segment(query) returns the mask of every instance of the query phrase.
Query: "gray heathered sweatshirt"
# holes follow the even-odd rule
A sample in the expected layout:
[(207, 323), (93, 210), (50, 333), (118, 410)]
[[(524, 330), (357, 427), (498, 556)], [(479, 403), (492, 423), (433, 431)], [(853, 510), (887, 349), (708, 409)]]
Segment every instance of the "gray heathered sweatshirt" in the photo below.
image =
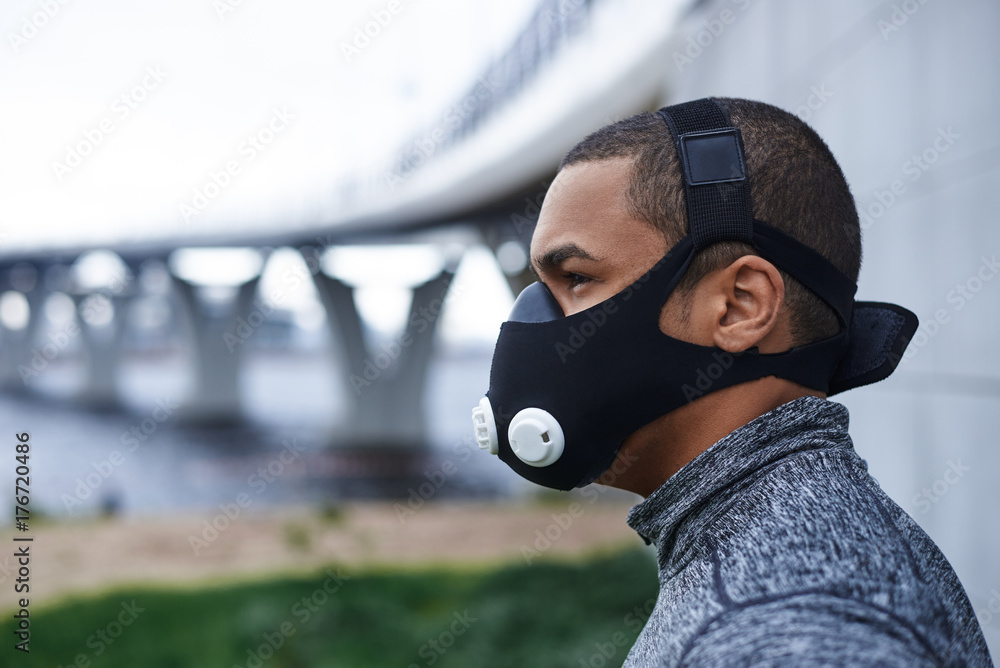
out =
[(628, 667), (715, 666), (992, 666), (985, 641), (967, 596), (950, 564), (924, 530), (882, 491), (854, 450), (848, 432), (848, 412), (841, 404), (807, 396), (788, 403), (737, 429), (691, 461), (630, 512), (627, 523), (657, 548), (660, 590), (656, 606), (626, 661)]

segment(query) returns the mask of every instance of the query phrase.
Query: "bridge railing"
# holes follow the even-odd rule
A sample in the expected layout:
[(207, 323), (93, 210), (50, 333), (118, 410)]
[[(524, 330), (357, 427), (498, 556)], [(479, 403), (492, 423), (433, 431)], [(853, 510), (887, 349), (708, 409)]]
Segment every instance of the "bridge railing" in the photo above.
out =
[(413, 174), (430, 160), (465, 140), (478, 131), (486, 120), (523, 92), (544, 66), (581, 32), (588, 22), (595, 0), (541, 0), (529, 19), (507, 48), (491, 61), (462, 96), (444, 108), (443, 122), (433, 127), (424, 127), (412, 134), (383, 166), (370, 173), (342, 184), (340, 194), (342, 199), (355, 202), (384, 194), (386, 189), (395, 190), (396, 184)]

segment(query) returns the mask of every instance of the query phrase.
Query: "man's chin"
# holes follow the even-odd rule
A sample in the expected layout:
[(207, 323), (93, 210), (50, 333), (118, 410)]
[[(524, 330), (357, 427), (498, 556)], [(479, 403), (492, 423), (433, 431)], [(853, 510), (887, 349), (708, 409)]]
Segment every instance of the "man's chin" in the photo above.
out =
[(641, 470), (639, 462), (643, 459), (637, 451), (636, 443), (632, 441), (634, 435), (628, 438), (619, 450), (614, 460), (607, 470), (595, 479), (595, 483), (634, 492), (633, 481), (637, 479)]

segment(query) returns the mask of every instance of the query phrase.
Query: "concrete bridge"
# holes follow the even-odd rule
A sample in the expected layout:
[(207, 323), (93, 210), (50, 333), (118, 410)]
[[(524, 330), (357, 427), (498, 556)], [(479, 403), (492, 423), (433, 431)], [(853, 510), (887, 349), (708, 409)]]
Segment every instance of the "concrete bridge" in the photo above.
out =
[[(543, 1), (509, 47), (431, 127), (413, 127), (413, 137), (375, 169), (329, 188), (337, 201), (317, 219), (250, 228), (232, 220), (211, 221), (203, 228), (158, 229), (155, 238), (137, 238), (95, 247), (65, 247), (46, 240), (24, 248), (0, 248), (0, 291), (23, 295), (27, 315), (22, 327), (3, 330), (3, 387), (10, 392), (29, 392), (32, 379), (58, 351), (59, 342), (40, 338), (46, 298), (56, 291), (71, 295), (79, 311), (68, 337), (78, 337), (86, 356), (85, 381), (77, 400), (94, 408), (111, 409), (121, 402), (115, 374), (131, 302), (142, 293), (143, 272), (150, 261), (169, 268), (174, 319), (182, 326), (191, 355), (195, 380), (183, 414), (200, 424), (230, 424), (242, 419), (239, 380), (243, 348), (226, 340), (258, 317), (260, 272), (273, 248), (294, 248), (302, 254), (331, 326), (331, 344), (349, 371), (343, 378), (351, 417), (349, 442), (359, 447), (418, 448), (424, 445), (423, 390), (440, 318), (425, 319), (426, 325), (402, 333), (408, 342), (393, 361), (390, 382), (369, 383), (365, 375), (380, 352), (368, 350), (353, 286), (323, 270), (322, 257), (327, 248), (358, 243), (427, 243), (463, 247), (482, 242), (494, 250), (511, 243), (526, 248), (546, 187), (562, 154), (583, 135), (607, 121), (658, 104), (662, 97), (664, 45), (685, 3), (626, 2), (625, 13), (603, 0)], [(255, 271), (225, 280), (234, 293), (226, 307), (205, 303), (203, 282), (177, 273), (173, 257), (191, 248), (240, 248), (257, 256)], [(408, 324), (433, 304), (439, 309), (460, 258), (452, 252), (434, 277), (413, 288)], [(112, 251), (122, 260), (120, 270), (105, 286), (80, 285), (72, 269), (81, 255), (96, 250)], [(613, 37), (629, 19), (637, 23), (627, 44)], [(527, 278), (522, 265), (508, 276), (517, 291)], [(572, 74), (581, 66), (592, 73), (583, 84)], [(101, 311), (101, 318), (85, 318), (84, 309)]]

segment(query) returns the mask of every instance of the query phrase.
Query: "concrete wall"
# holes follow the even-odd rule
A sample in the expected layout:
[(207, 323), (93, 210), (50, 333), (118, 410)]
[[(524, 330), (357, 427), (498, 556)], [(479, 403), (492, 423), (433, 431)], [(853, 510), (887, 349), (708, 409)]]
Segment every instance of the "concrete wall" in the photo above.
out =
[(1000, 655), (1000, 357), (1000, 269), (995, 263), (1000, 254), (1000, 125), (996, 122), (1000, 91), (1000, 4), (990, 0), (868, 2), (856, 0), (820, 3), (797, 0), (719, 0), (699, 3), (673, 36), (665, 69), (666, 104), (711, 95), (758, 98), (800, 114), (825, 138), (844, 169), (864, 220), (864, 257), (858, 299), (895, 301), (915, 311), (923, 322), (908, 357), (890, 380), (836, 397), (851, 410), (854, 444), (883, 488), (933, 536), (959, 574), (976, 609), (994, 657)]

